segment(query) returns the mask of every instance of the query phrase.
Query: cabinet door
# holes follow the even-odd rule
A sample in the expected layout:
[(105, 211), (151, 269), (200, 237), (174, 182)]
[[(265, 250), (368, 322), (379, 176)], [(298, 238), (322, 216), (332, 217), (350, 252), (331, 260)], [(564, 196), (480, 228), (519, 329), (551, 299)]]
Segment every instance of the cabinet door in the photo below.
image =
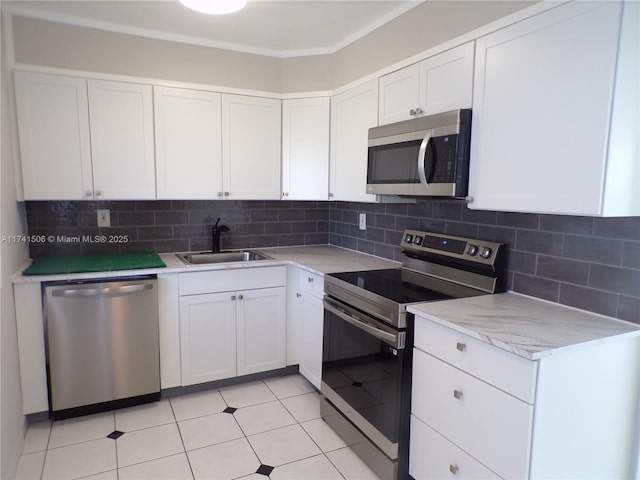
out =
[(23, 186), (25, 200), (75, 200), (93, 197), (93, 191), (87, 91), (86, 79), (22, 72), (15, 72), (15, 87)]
[(226, 94), (222, 96), (223, 170), (224, 197), (232, 199), (281, 199), (281, 185), (281, 100)]
[(420, 97), (419, 104), (425, 115), (433, 114), (461, 108), (472, 108), (474, 53), (474, 42), (470, 42), (429, 58), (420, 63)]
[(214, 199), (222, 196), (222, 158), (221, 97), (220, 93), (165, 87), (154, 87), (154, 99), (157, 193), (158, 199)]
[(186, 296), (180, 297), (180, 332), (182, 384), (184, 386), (232, 377), (236, 377), (236, 301), (232, 298), (234, 293), (221, 293)]
[(473, 200), (469, 208), (480, 209), (587, 215), (600, 214), (603, 193), (603, 182), (620, 20), (620, 2), (571, 2), (527, 19), (479, 39), (476, 44), (476, 64), (474, 85), (472, 135), (469, 193)]
[(376, 201), (376, 195), (366, 194), (368, 129), (377, 125), (378, 105), (378, 87), (377, 78), (354, 88), (336, 95), (332, 98), (331, 113), (330, 187), (330, 200), (371, 202)]
[(419, 64), (415, 64), (379, 78), (379, 124), (382, 125), (405, 120), (412, 118), (419, 114), (416, 109), (421, 108), (419, 91), (420, 87), (419, 80), (420, 68)]
[(243, 375), (271, 370), (285, 367), (286, 361), (286, 287), (276, 287), (264, 289), (249, 290), (238, 293), (237, 300), (237, 375)]
[(91, 139), (95, 195), (95, 199), (155, 199), (155, 173), (152, 87), (148, 85), (133, 84), (118, 82), (88, 80)]
[(283, 199), (292, 200), (327, 200), (328, 196), (329, 170), (329, 97), (316, 98), (283, 100), (282, 154), (283, 178)]
[(323, 330), (323, 321), (324, 309), (322, 299), (314, 296), (308, 293), (302, 293), (299, 299), (301, 304), (300, 313), (300, 317), (293, 319), (300, 324), (301, 347), (300, 351), (299, 364), (300, 373), (319, 390), (321, 386), (322, 364)]

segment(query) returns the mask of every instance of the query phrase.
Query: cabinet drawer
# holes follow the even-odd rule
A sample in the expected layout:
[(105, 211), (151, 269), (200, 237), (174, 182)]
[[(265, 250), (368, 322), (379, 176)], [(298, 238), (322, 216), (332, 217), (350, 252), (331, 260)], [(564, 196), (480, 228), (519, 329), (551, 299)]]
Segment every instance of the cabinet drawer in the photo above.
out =
[(527, 478), (533, 407), (526, 403), (432, 356), (414, 348), (413, 370), (412, 413), (463, 450), (474, 457), (503, 478)]
[(415, 317), (415, 346), (420, 349), (431, 354), (440, 359), (513, 395), (530, 404), (534, 404), (537, 363), (506, 351), (418, 316)]
[(298, 273), (299, 277), (298, 277), (301, 290), (317, 297), (322, 298), (324, 294), (324, 280), (322, 276), (312, 273), (304, 269), (299, 269)]
[(497, 479), (501, 478), (475, 459), (461, 450), (416, 417), (411, 415), (411, 429), (409, 471), (413, 478), (424, 480), (461, 479)]
[(245, 268), (184, 273), (179, 275), (179, 293), (181, 296), (216, 292), (220, 292), (286, 286), (286, 266), (273, 267)]

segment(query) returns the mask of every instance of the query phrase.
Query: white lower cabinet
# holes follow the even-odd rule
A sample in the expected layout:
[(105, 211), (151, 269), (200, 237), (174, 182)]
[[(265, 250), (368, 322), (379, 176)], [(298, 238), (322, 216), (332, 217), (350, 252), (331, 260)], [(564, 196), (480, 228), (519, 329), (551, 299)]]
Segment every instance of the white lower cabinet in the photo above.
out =
[[(182, 385), (185, 386), (286, 367), (286, 267), (266, 267), (257, 269), (243, 269), (180, 274), (180, 349)], [(226, 285), (225, 291), (221, 291), (221, 285)], [(247, 289), (240, 289), (243, 284)], [(208, 289), (210, 293), (202, 292)]]
[(289, 298), (288, 323), (287, 327), (288, 333), (287, 363), (291, 365), (298, 364), (300, 373), (319, 390), (321, 385), (322, 363), (323, 321), (324, 310), (322, 301), (324, 284), (323, 277), (298, 267), (291, 267), (289, 274)]
[(640, 347), (638, 338), (588, 343), (530, 360), (422, 317), (416, 315), (413, 369), (410, 456), (410, 474), (416, 479), (471, 478), (537, 479), (542, 478), (632, 478), (635, 460), (638, 389), (637, 373)]

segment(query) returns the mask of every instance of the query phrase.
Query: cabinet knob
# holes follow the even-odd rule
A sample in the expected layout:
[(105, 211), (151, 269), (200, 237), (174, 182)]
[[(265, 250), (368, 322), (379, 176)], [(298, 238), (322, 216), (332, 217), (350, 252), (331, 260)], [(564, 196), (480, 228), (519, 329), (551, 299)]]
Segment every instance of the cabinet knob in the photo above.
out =
[(223, 192), (217, 192), (217, 196), (220, 197), (224, 196), (223, 195)]
[(226, 197), (230, 196), (230, 192), (226, 191), (224, 193), (225, 198)]
[(466, 349), (466, 344), (461, 342), (457, 342), (456, 345), (456, 349), (461, 352), (465, 351)]
[(289, 195), (289, 193), (287, 192), (283, 192), (283, 197), (288, 197)]
[(460, 400), (463, 396), (463, 392), (457, 389), (453, 391), (453, 395), (456, 399)]
[(312, 283), (314, 280), (312, 277), (308, 277), (308, 283)]
[(90, 197), (92, 196), (92, 191), (88, 190), (85, 192), (85, 196)]
[(302, 296), (302, 294), (298, 292), (297, 291), (296, 296), (297, 298), (301, 298)]
[(243, 299), (243, 295), (242, 294), (238, 296), (238, 299), (241, 300)]
[(458, 466), (454, 464), (450, 464), (449, 467), (449, 471), (454, 475), (456, 475), (459, 469), (459, 467)]
[(334, 194), (333, 193), (329, 193), (328, 196), (329, 198), (333, 198)]
[(410, 112), (409, 112), (411, 116), (414, 116), (421, 115), (423, 111), (422, 110), (422, 109), (418, 107), (419, 108), (411, 109)]
[(473, 203), (474, 199), (472, 196), (466, 196), (465, 198), (465, 202), (469, 204)]
[(101, 192), (100, 190), (96, 190), (95, 193), (95, 195), (98, 196), (96, 197), (101, 196)]

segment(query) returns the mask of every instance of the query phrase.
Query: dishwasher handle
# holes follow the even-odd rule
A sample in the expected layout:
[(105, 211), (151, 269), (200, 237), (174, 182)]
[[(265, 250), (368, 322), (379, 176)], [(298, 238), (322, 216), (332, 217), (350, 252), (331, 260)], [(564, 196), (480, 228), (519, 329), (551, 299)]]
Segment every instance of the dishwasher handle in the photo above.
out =
[(85, 288), (81, 289), (73, 288), (52, 290), (51, 295), (55, 297), (80, 297), (103, 296), (112, 296), (130, 294), (152, 289), (154, 284), (148, 283), (136, 284), (114, 287), (92, 288)]

